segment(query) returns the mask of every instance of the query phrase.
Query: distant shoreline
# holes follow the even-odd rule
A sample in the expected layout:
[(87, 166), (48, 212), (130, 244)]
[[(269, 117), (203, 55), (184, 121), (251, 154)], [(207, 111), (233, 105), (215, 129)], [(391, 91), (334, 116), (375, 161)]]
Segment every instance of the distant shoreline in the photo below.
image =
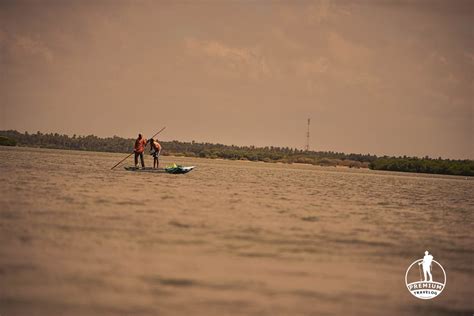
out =
[[(474, 176), (474, 160), (433, 159), (428, 157), (422, 158), (405, 156), (401, 157), (378, 156), (367, 154), (349, 154), (327, 151), (306, 151), (298, 149), (285, 147), (268, 147), (240, 146), (206, 143), (171, 141), (162, 141), (163, 151), (163, 156), (190, 157), (259, 162), (293, 164), (293, 163), (313, 165), (327, 167), (368, 168), (374, 170), (435, 174), (466, 176)], [(22, 133), (12, 130), (0, 131), (0, 145), (41, 148), (87, 151), (95, 152), (132, 153), (134, 140), (115, 136), (106, 138), (101, 138), (93, 135), (85, 136), (70, 136), (56, 133), (45, 134), (38, 132), (34, 134)]]
[[(165, 153), (161, 156), (168, 157), (186, 158), (205, 159), (209, 159), (219, 161), (236, 161), (252, 163), (276, 164), (289, 165), (295, 164), (303, 166), (333, 167), (336, 168), (359, 169), (371, 169), (366, 166), (357, 168), (342, 165), (317, 165), (309, 163), (302, 163), (294, 162), (294, 163), (275, 161), (253, 161), (246, 159), (235, 159), (217, 158), (207, 157), (191, 156), (187, 156), (181, 153)], [(35, 146), (17, 145), (11, 146), (10, 145), (6, 146), (0, 145), (1, 147), (22, 148), (42, 149), (51, 150), (59, 150), (80, 152), (101, 153), (121, 154), (125, 155), (131, 153), (123, 152), (103, 151), (83, 149), (57, 148)]]

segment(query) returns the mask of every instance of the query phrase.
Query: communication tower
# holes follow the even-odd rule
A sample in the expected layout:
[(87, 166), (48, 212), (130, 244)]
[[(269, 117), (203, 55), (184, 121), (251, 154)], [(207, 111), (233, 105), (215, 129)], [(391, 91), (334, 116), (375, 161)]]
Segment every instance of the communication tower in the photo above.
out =
[(308, 151), (309, 151), (310, 132), (310, 118), (308, 118), (307, 121), (307, 128), (306, 139), (306, 143), (305, 150)]

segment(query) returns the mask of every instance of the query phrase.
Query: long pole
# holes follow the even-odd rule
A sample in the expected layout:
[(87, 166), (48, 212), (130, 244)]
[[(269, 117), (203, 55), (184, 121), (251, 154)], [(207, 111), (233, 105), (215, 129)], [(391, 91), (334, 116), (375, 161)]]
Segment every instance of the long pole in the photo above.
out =
[[(110, 169), (112, 170), (122, 163), (124, 161), (131, 156), (134, 152), (131, 153), (115, 165)], [(164, 127), (155, 134), (150, 138), (153, 138), (163, 131), (166, 127)]]

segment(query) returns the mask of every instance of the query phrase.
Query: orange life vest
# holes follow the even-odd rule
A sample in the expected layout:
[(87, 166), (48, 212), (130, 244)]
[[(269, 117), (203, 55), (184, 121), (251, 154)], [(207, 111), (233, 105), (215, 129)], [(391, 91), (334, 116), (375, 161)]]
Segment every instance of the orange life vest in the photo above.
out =
[(146, 144), (146, 140), (143, 138), (139, 139), (137, 139), (135, 143), (134, 150), (134, 151), (138, 153), (142, 153), (145, 149)]

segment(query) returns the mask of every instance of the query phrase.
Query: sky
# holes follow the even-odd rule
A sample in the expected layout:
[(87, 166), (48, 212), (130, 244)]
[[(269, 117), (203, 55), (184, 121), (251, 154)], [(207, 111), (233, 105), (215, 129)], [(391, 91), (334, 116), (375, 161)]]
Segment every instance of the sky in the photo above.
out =
[(368, 1), (124, 1), (1, 0), (0, 5), (0, 130), (7, 129), (86, 135), (134, 137), (139, 131), (147, 137), (166, 125), (160, 139), (245, 145), (305, 148), (307, 119), (311, 117), (309, 149), (342, 152), (474, 159), (473, 123), (474, 83), (474, 1)]

